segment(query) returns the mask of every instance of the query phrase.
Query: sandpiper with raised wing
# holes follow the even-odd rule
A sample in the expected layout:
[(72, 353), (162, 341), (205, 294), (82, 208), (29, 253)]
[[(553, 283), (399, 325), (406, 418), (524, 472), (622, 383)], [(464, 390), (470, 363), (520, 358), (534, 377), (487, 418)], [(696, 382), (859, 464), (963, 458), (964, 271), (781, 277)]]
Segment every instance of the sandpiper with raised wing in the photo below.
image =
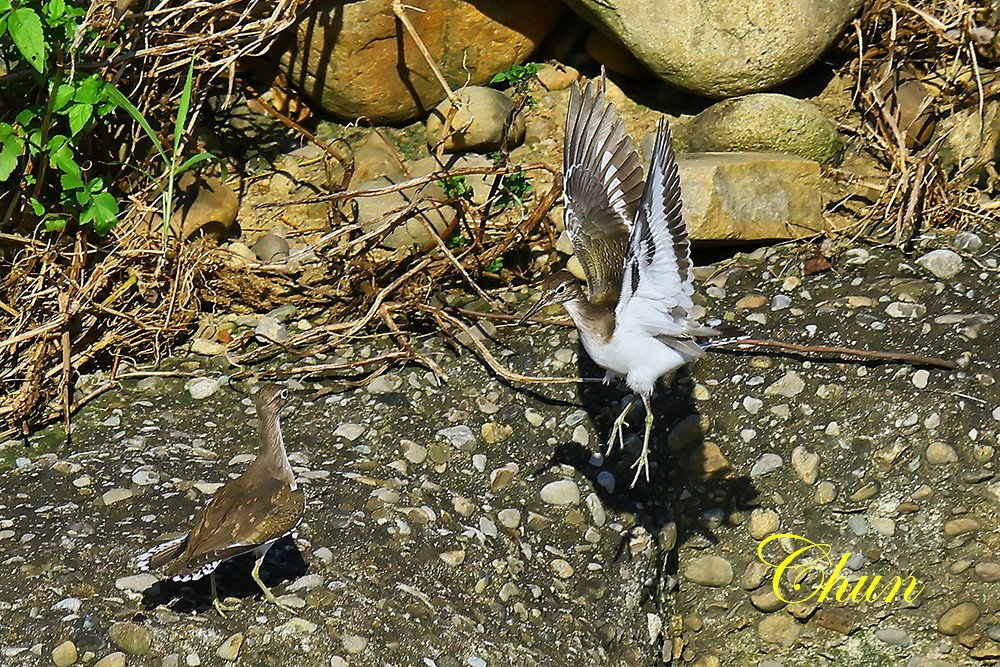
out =
[[(622, 377), (630, 389), (641, 397), (646, 411), (644, 439), (632, 486), (643, 471), (649, 481), (649, 444), (653, 421), (650, 399), (657, 381), (703, 354), (703, 341), (724, 335), (719, 329), (701, 325), (692, 314), (694, 287), (687, 229), (681, 213), (680, 178), (667, 120), (660, 120), (647, 178), (643, 183), (639, 155), (613, 105), (605, 101), (604, 93), (589, 82), (583, 90), (575, 83), (569, 99), (564, 150), (564, 224), (586, 278), (586, 291), (571, 273), (562, 269), (542, 282), (540, 300), (521, 318), (522, 323), (547, 305), (561, 303), (570, 316), (590, 357), (607, 371), (605, 382)], [(617, 441), (624, 447), (623, 426), (632, 405), (630, 401), (614, 422), (608, 445), (610, 451)]]

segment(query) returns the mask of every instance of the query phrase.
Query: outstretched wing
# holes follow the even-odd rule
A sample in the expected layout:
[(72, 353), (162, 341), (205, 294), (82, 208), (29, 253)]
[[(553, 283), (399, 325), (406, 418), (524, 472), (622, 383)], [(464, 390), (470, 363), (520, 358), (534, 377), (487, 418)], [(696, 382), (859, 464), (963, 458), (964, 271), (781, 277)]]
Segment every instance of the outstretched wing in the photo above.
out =
[(617, 301), (622, 279), (622, 269), (630, 227), (635, 217), (642, 191), (642, 169), (636, 149), (613, 105), (607, 103), (603, 91), (599, 91), (589, 82), (582, 91), (577, 83), (572, 86), (568, 108), (564, 152), (564, 184), (565, 226), (576, 254), (586, 275), (591, 302), (613, 306)]
[(620, 298), (616, 307), (616, 321), (619, 326), (636, 327), (654, 336), (692, 336), (708, 334), (713, 330), (700, 327), (690, 317), (694, 289), (687, 228), (682, 217), (679, 173), (668, 124), (662, 118), (658, 126), (652, 159), (635, 224), (631, 231), (625, 262)]

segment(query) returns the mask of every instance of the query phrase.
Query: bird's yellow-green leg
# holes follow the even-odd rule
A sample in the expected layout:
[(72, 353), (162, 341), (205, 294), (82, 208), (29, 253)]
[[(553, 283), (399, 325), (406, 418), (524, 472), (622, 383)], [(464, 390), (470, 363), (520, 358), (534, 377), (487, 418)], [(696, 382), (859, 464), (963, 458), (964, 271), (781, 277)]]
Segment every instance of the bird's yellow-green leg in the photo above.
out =
[(636, 468), (636, 473), (631, 484), (631, 488), (635, 486), (641, 474), (645, 471), (645, 478), (648, 483), (650, 479), (648, 453), (649, 455), (649, 444), (653, 420), (653, 415), (648, 395), (641, 395), (644, 404), (646, 413), (645, 420), (645, 430), (642, 449), (640, 456), (636, 463), (633, 467)]
[(287, 605), (279, 601), (278, 599), (264, 583), (259, 576), (259, 570), (264, 558), (264, 554), (257, 558), (251, 574), (253, 579), (262, 591), (267, 601), (286, 611), (294, 613), (293, 609)]
[(631, 398), (614, 422), (607, 445), (606, 456), (614, 452), (616, 436), (621, 448), (624, 449), (624, 442), (623, 427), (632, 406)]
[(227, 606), (219, 599), (215, 576), (215, 572), (213, 572), (209, 575), (210, 579), (211, 593), (213, 604), (220, 616), (224, 618), (226, 617), (225, 612), (234, 611), (238, 609), (238, 605)]

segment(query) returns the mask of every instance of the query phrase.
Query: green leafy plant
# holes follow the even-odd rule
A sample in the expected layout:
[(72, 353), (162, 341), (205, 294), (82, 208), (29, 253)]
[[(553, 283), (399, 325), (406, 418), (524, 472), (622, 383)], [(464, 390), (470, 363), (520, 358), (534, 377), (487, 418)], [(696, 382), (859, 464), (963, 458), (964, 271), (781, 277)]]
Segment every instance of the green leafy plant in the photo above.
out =
[(18, 178), (20, 192), (47, 232), (63, 229), (71, 222), (90, 227), (99, 235), (105, 235), (119, 222), (120, 206), (115, 191), (115, 177), (113, 160), (96, 158), (95, 146), (104, 141), (107, 154), (113, 153), (106, 126), (109, 114), (121, 108), (145, 130), (167, 166), (167, 183), (164, 198), (164, 231), (166, 235), (175, 179), (179, 174), (211, 156), (204, 153), (181, 163), (180, 158), (181, 141), (190, 103), (193, 62), (184, 85), (174, 131), (172, 153), (168, 154), (148, 122), (125, 95), (99, 73), (82, 73), (73, 66), (76, 50), (87, 44), (104, 43), (84, 23), (89, 3), (82, 0), (21, 0), (15, 5), (9, 0), (0, 0), (0, 61), (18, 75), (0, 91), (0, 167), (0, 184)]
[(441, 179), (437, 182), (442, 188), (446, 196), (453, 199), (471, 199), (473, 195), (473, 191), (465, 176), (449, 176)]
[(513, 87), (516, 87), (525, 83), (537, 74), (539, 66), (538, 63), (529, 62), (524, 64), (515, 64), (506, 70), (493, 76), (490, 81), (491, 84), (501, 84)]
[(468, 242), (466, 238), (457, 232), (450, 235), (446, 241), (446, 246), (451, 249), (458, 248), (466, 246)]
[(514, 204), (521, 206), (525, 206), (525, 201), (530, 196), (532, 189), (531, 182), (527, 175), (523, 170), (506, 175), (501, 180), (501, 184), (499, 192), (496, 199), (496, 206), (501, 209), (506, 208)]
[(502, 270), (504, 265), (504, 261), (502, 255), (488, 262), (483, 265), (483, 270), (488, 273), (497, 274)]

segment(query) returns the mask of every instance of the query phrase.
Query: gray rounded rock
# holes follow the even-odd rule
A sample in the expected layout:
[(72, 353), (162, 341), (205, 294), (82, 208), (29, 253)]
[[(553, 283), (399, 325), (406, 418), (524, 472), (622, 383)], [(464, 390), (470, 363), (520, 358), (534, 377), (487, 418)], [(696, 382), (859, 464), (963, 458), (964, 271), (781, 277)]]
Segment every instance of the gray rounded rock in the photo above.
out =
[(654, 73), (672, 85), (703, 95), (720, 98), (765, 90), (792, 78), (814, 63), (826, 49), (838, 39), (861, 6), (862, 0), (664, 0), (566, 0), (569, 4), (590, 22), (611, 34)]
[(540, 492), (541, 499), (548, 504), (557, 505), (578, 505), (581, 499), (578, 485), (573, 480), (563, 479), (551, 482), (545, 485)]
[(917, 264), (931, 273), (936, 277), (943, 280), (948, 280), (955, 277), (961, 272), (963, 264), (962, 257), (950, 249), (935, 249), (916, 260)]
[[(500, 149), (505, 125), (514, 107), (512, 99), (501, 91), (486, 87), (470, 86), (455, 93), (458, 100), (457, 110), (452, 112), (453, 106), (451, 100), (445, 100), (433, 110), (427, 121), (426, 132), (427, 145), (433, 149), (443, 142), (443, 150), (447, 153), (473, 151), (485, 152)], [(512, 121), (508, 137), (510, 148), (521, 144), (525, 134), (525, 122), (518, 114)], [(445, 132), (445, 121), (451, 113), (449, 132)]]
[(695, 559), (688, 564), (684, 570), (684, 577), (695, 583), (709, 587), (715, 587), (726, 586), (732, 582), (734, 575), (732, 565), (722, 557), (711, 555), (706, 555)]
[(843, 146), (834, 125), (818, 108), (809, 102), (780, 94), (760, 93), (723, 101), (715, 104), (696, 116), (678, 133), (690, 152), (757, 152), (791, 154), (829, 165), (838, 165), (842, 158)]

